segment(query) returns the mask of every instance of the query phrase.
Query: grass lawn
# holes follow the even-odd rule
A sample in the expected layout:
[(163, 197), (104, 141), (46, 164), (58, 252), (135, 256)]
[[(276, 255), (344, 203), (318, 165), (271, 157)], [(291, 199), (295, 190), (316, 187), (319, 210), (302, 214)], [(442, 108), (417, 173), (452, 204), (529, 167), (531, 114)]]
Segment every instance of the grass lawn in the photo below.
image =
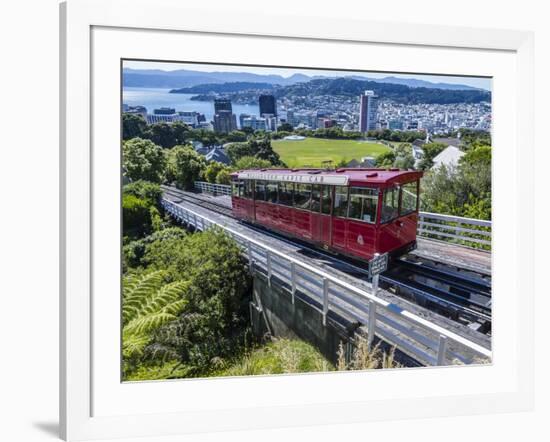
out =
[(279, 154), (282, 160), (290, 167), (302, 167), (306, 165), (316, 167), (322, 166), (321, 161), (332, 160), (334, 166), (343, 159), (350, 161), (353, 159), (360, 161), (362, 157), (369, 156), (376, 157), (390, 149), (383, 145), (378, 143), (349, 140), (340, 140), (311, 138), (307, 138), (299, 141), (285, 140), (272, 140), (273, 149)]

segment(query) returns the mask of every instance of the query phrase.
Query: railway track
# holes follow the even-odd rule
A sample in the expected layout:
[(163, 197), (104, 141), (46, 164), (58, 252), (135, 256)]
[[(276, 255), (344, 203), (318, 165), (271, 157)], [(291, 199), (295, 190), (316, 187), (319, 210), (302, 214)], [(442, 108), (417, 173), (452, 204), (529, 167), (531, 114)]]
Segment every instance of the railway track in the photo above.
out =
[[(473, 329), (485, 334), (491, 334), (491, 283), (485, 277), (444, 268), (431, 263), (406, 256), (393, 261), (389, 269), (380, 276), (380, 280), (382, 287), (394, 293)], [(221, 214), (234, 218), (232, 211), (226, 204), (219, 203), (203, 197), (166, 186), (162, 186), (163, 191), (177, 202), (185, 201), (208, 209)], [(349, 269), (348, 273), (364, 279), (368, 279), (368, 271), (354, 260), (315, 249), (303, 241), (291, 240), (298, 243), (309, 252), (318, 256), (330, 256), (331, 260), (338, 259)], [(267, 234), (286, 241), (291, 241), (284, 237), (257, 226), (250, 226)]]

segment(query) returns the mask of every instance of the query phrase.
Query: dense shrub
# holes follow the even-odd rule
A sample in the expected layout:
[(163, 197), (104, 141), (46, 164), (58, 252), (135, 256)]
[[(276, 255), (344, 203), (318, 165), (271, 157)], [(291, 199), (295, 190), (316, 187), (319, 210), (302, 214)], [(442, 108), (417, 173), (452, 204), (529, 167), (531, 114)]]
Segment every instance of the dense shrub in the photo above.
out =
[(151, 205), (146, 199), (140, 198), (130, 194), (123, 196), (122, 202), (123, 222), (123, 229), (125, 236), (134, 237), (138, 237), (151, 232), (152, 230), (151, 213)]
[(154, 330), (151, 340), (143, 350), (143, 361), (160, 360), (176, 360), (190, 367), (190, 374), (204, 372), (217, 364), (221, 359), (233, 356), (244, 349), (250, 340), (248, 322), (248, 305), (250, 294), (250, 283), (246, 264), (236, 243), (223, 232), (215, 230), (189, 235), (179, 233), (177, 227), (155, 233), (149, 238), (134, 242), (125, 247), (125, 259), (131, 270), (137, 263), (144, 272), (161, 270), (167, 282), (186, 281), (185, 306), (177, 318)]
[(162, 194), (162, 191), (159, 184), (143, 180), (139, 180), (134, 182), (124, 185), (123, 190), (123, 195), (132, 195), (139, 198), (146, 200), (152, 205), (158, 203)]

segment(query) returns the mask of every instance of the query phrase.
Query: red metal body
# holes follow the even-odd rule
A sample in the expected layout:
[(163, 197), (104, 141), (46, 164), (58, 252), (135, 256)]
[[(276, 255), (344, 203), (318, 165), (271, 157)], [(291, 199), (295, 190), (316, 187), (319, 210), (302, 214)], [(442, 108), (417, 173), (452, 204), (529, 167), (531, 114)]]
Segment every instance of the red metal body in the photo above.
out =
[(423, 172), (392, 169), (339, 169), (332, 171), (317, 169), (263, 169), (240, 171), (232, 174), (232, 204), (234, 215), (239, 218), (317, 245), (329, 250), (363, 260), (370, 260), (375, 253), (401, 254), (415, 247), (418, 212), (419, 181)]

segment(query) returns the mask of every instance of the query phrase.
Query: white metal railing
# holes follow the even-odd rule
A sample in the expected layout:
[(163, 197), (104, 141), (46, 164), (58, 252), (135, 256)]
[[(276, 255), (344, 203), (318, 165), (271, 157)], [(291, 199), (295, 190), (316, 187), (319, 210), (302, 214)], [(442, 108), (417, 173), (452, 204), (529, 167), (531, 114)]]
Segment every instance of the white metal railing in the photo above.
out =
[(163, 198), (162, 203), (165, 210), (180, 221), (202, 231), (214, 226), (220, 227), (237, 242), (247, 256), (251, 272), (259, 272), (265, 276), (270, 285), (273, 278), (277, 278), (289, 290), (293, 302), (298, 291), (315, 300), (319, 304), (311, 306), (321, 312), (325, 326), (329, 310), (342, 310), (367, 326), (369, 343), (375, 336), (428, 365), (446, 365), (458, 361), (462, 363), (471, 363), (478, 359), (482, 360), (492, 358), (490, 350), (402, 308), (319, 269), (247, 236), (220, 222), (215, 221), (204, 215)]
[[(461, 245), (466, 245), (475, 247), (490, 248), (491, 242), (491, 221), (425, 212), (419, 212), (419, 219), (417, 231), (419, 236), (447, 241), (453, 241)], [(205, 182), (195, 182), (195, 188), (200, 191), (220, 195), (231, 195), (231, 185), (213, 184)]]
[(218, 184), (199, 181), (194, 182), (194, 187), (198, 190), (202, 192), (210, 193), (216, 195), (231, 195), (231, 186), (229, 185)]
[(420, 212), (417, 229), (418, 235), (425, 237), (457, 242), (459, 244), (479, 247), (490, 248), (491, 242), (491, 230), (492, 222), (484, 220), (447, 215), (425, 212)]

